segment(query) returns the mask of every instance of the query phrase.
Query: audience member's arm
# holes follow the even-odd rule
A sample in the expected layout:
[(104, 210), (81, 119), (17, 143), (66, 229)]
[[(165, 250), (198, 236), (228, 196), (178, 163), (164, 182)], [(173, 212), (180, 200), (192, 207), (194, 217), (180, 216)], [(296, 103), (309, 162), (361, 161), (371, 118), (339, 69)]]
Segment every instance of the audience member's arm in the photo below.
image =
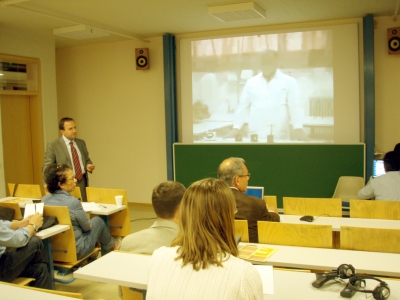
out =
[(279, 214), (268, 210), (266, 206), (264, 201), (260, 201), (261, 205), (260, 206), (261, 216), (260, 220), (267, 221), (274, 221), (279, 222), (280, 220), (280, 218)]
[(41, 214), (36, 214), (31, 216), (20, 221), (11, 222), (7, 221), (0, 221), (0, 245), (7, 247), (22, 247), (26, 245), (35, 232), (33, 224), (39, 228), (43, 222), (43, 218)]
[(92, 225), (86, 214), (86, 213), (83, 209), (82, 204), (78, 201), (80, 200), (76, 200), (77, 204), (74, 208), (76, 216), (76, 219), (83, 232), (86, 232), (91, 230), (92, 229)]
[(368, 181), (367, 185), (358, 192), (358, 198), (363, 199), (371, 199), (375, 196), (373, 187), (372, 186), (372, 182), (373, 178), (372, 178)]

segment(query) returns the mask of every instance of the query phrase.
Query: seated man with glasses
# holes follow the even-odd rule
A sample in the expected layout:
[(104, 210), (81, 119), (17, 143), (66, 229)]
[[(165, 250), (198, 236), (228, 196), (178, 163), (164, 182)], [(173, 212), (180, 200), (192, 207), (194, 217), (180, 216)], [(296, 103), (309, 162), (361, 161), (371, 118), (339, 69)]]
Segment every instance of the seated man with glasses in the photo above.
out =
[(248, 221), (249, 235), (249, 241), (252, 243), (258, 243), (258, 238), (257, 221), (272, 221), (279, 222), (280, 218), (278, 214), (273, 212), (269, 212), (264, 201), (258, 198), (244, 194), (247, 189), (249, 178), (250, 180), (250, 175), (243, 159), (241, 158), (232, 157), (224, 160), (218, 167), (218, 178), (230, 185), (236, 201), (237, 211), (235, 215), (235, 219)]

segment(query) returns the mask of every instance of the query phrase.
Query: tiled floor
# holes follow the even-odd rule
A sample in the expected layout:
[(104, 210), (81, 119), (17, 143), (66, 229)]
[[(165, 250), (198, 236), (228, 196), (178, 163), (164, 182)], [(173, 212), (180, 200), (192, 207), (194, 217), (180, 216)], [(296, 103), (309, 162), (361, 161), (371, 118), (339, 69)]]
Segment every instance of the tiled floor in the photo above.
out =
[[(101, 299), (110, 300), (116, 300), (120, 299), (117, 285), (98, 283), (84, 280), (80, 279), (76, 279), (75, 281), (69, 284), (62, 284), (56, 283), (56, 289), (64, 291), (81, 293), (84, 299), (89, 300), (97, 300)], [(153, 208), (149, 205), (129, 205), (130, 212), (131, 228), (131, 233), (150, 227), (154, 222), (156, 218)]]

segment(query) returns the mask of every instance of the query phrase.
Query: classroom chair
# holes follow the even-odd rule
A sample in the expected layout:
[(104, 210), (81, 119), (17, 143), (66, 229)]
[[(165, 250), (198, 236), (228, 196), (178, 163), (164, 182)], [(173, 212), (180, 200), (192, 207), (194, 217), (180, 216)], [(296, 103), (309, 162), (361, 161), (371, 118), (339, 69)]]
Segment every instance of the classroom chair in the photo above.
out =
[(11, 282), (11, 283), (17, 285), (26, 286), (30, 284), (31, 282), (35, 281), (35, 278), (22, 277), (18, 277)]
[(273, 211), (277, 213), (278, 213), (277, 198), (276, 196), (272, 195), (265, 195), (264, 198), (264, 200), (269, 211)]
[(241, 242), (249, 242), (249, 236), (248, 225), (248, 221), (246, 220), (234, 220), (235, 224), (235, 236), (240, 236), (241, 238)]
[(374, 228), (358, 227), (342, 226), (341, 229), (340, 249), (366, 251), (377, 252), (400, 253), (400, 229), (388, 229)]
[(42, 199), (43, 194), (40, 185), (36, 184), (22, 184), (8, 183), (8, 186), (9, 196), (16, 197), (31, 198)]
[(21, 220), (23, 218), (22, 214), (21, 209), (18, 203), (14, 202), (0, 202), (0, 206), (10, 208), (14, 210), (14, 220)]
[(284, 214), (293, 215), (304, 215), (321, 216), (338, 217), (342, 217), (342, 200), (339, 198), (307, 198), (287, 197), (283, 197), (283, 204)]
[(364, 179), (363, 177), (353, 176), (340, 176), (338, 181), (333, 195), (332, 198), (341, 198), (342, 200), (342, 205), (344, 209), (344, 210), (348, 210), (349, 204), (349, 200), (352, 199), (358, 199), (358, 192), (363, 188), (365, 184)]
[(298, 224), (281, 223), (264, 221), (258, 221), (258, 235), (259, 243), (266, 244), (271, 244), (306, 247), (323, 248), (332, 248), (333, 243), (332, 240), (332, 226), (328, 225)]
[(41, 288), (33, 287), (27, 285), (15, 284), (14, 281), (12, 283), (2, 282), (0, 284), (11, 285), (15, 285), (19, 287), (19, 288), (23, 288), (37, 291), (42, 292), (50, 293), (51, 294), (63, 296), (71, 298), (79, 299), (83, 299), (83, 297), (81, 293), (69, 292), (54, 290), (45, 289)]
[[(101, 248), (94, 248), (92, 252), (82, 259), (77, 259), (75, 239), (71, 221), (69, 211), (67, 206), (46, 206), (45, 204), (43, 215), (46, 216), (56, 216), (59, 223), (60, 224), (70, 225), (70, 228), (64, 232), (51, 237), (53, 261), (55, 269), (59, 270), (58, 274), (64, 275), (68, 274), (85, 262), (91, 257), (97, 255)], [(53, 281), (66, 284), (75, 281), (74, 277), (65, 280), (56, 277)]]
[(119, 195), (123, 195), (123, 205), (127, 205), (125, 209), (116, 213), (109, 215), (110, 227), (110, 231), (112, 236), (119, 236), (124, 237), (130, 234), (130, 215), (128, 205), (127, 195), (126, 190), (120, 189), (108, 189), (104, 188), (86, 187), (87, 201), (92, 202), (110, 204), (115, 204), (115, 196)]
[(400, 220), (400, 201), (376, 200), (362, 200), (350, 199), (350, 218), (358, 218), (381, 219), (396, 220)]

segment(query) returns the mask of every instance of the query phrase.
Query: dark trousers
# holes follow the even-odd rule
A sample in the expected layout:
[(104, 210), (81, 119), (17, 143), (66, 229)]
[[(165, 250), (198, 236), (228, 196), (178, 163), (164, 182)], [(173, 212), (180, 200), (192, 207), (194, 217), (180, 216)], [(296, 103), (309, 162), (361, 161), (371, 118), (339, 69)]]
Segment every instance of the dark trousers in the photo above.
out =
[(86, 177), (84, 177), (88, 175), (85, 174), (82, 178), (81, 180), (77, 181), (76, 186), (76, 188), (80, 188), (82, 198), (82, 202), (87, 202), (86, 190), (87, 182)]
[(38, 237), (33, 236), (29, 242), (24, 247), (11, 249), (11, 251), (3, 253), (0, 258), (0, 281), (11, 282), (18, 277), (26, 277), (35, 278), (35, 281), (31, 283), (31, 286), (48, 289), (52, 289), (52, 280), (50, 274), (50, 270), (48, 258), (42, 242)]

